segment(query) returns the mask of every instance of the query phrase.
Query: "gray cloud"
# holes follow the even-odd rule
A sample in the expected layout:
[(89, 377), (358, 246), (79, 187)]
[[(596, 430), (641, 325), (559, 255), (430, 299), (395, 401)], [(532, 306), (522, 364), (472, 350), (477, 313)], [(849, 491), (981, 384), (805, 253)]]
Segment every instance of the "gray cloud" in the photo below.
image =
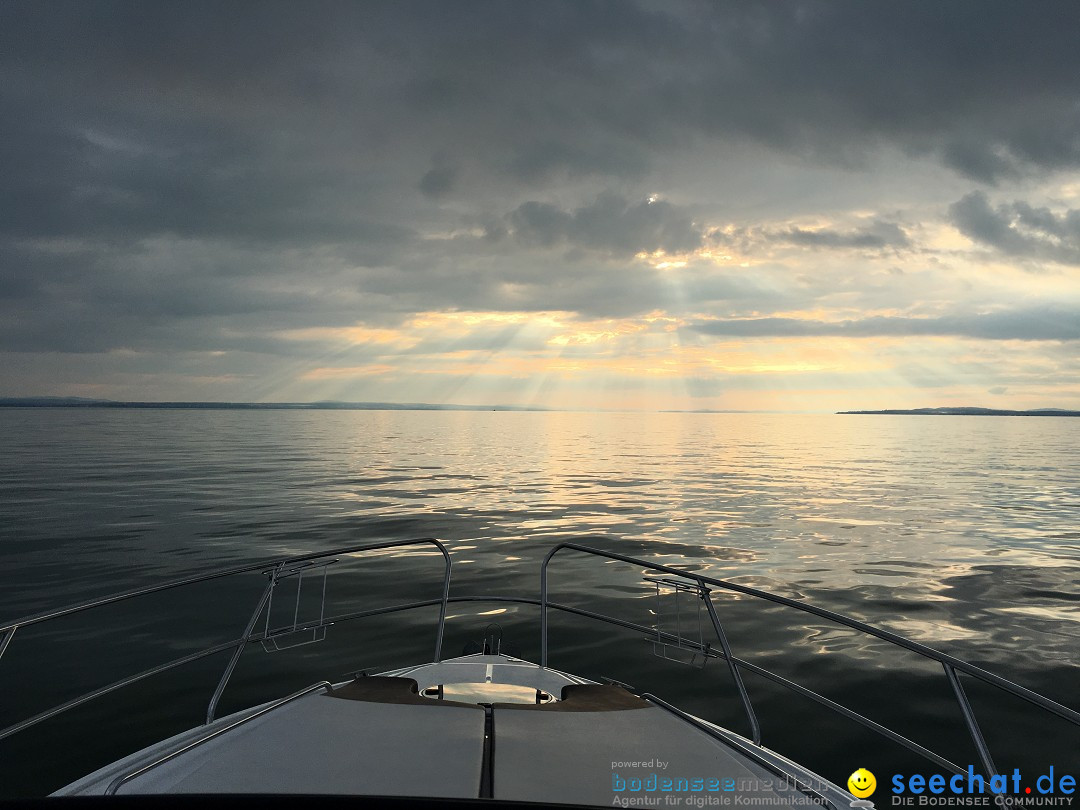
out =
[[(668, 277), (631, 258), (640, 251), (687, 252), (708, 243), (704, 224), (718, 221), (776, 222), (775, 202), (752, 208), (728, 181), (744, 158), (754, 167), (807, 167), (875, 209), (865, 170), (886, 186), (912, 160), (937, 162), (966, 177), (993, 183), (1080, 167), (1080, 109), (1075, 104), (1080, 6), (1066, 2), (1043, 2), (1037, 14), (1013, 2), (721, 2), (349, 3), (84, 2), (11, 0), (0, 8), (0, 339), (6, 351), (238, 351), (288, 354), (299, 349), (273, 337), (274, 330), (367, 322), (393, 325), (422, 310), (569, 311), (588, 318), (636, 315), (655, 310), (763, 312), (803, 306), (791, 277), (692, 265)], [(1079, 262), (1075, 212), (1063, 215), (1018, 203), (995, 207), (978, 195), (957, 202), (951, 214), (966, 234), (1011, 255)], [(907, 230), (885, 218), (851, 229), (743, 229), (741, 239), (828, 251), (883, 251), (910, 247)], [(782, 201), (810, 217), (844, 209), (804, 191)], [(798, 331), (780, 318), (717, 328)], [(932, 327), (976, 333), (983, 321), (961, 319)], [(689, 192), (670, 178), (697, 176), (706, 193)], [(924, 327), (864, 322), (846, 332)], [(1034, 330), (1038, 326), (998, 320), (993, 332)]]
[(438, 199), (447, 196), (454, 188), (457, 178), (457, 171), (451, 167), (434, 168), (425, 173), (417, 187), (427, 196)]
[(1035, 208), (1021, 201), (991, 206), (984, 192), (975, 191), (950, 206), (949, 213), (953, 223), (960, 231), (973, 240), (1011, 256), (1050, 260), (1067, 264), (1080, 264), (1080, 210), (1073, 209), (1058, 215), (1046, 208)]
[(907, 247), (911, 244), (906, 234), (897, 224), (883, 221), (876, 221), (866, 228), (843, 232), (829, 229), (811, 230), (793, 228), (785, 233), (777, 234), (775, 238), (788, 241), (794, 244), (814, 247), (878, 249), (888, 247)]
[(833, 249), (883, 250), (889, 248), (899, 249), (911, 247), (911, 242), (906, 231), (894, 222), (878, 219), (864, 226), (845, 230), (828, 228), (810, 229), (795, 227), (777, 229), (758, 227), (751, 228), (713, 229), (708, 234), (709, 241), (719, 245), (734, 247), (745, 253), (753, 252), (764, 246), (783, 244), (812, 248)]
[(834, 322), (775, 317), (700, 321), (692, 325), (692, 330), (715, 336), (751, 337), (790, 337), (823, 336), (860, 337), (954, 336), (992, 340), (1059, 341), (1080, 340), (1080, 312), (1066, 309), (1036, 308), (981, 314), (918, 318), (881, 316)]
[[(883, 144), (911, 153), (933, 154), (968, 177), (989, 181), (1033, 170), (1080, 166), (1080, 139), (1073, 78), (1080, 70), (1073, 38), (1080, 12), (1072, 2), (1043, 2), (1039, 15), (1007, 2), (870, 4), (840, 0), (757, 5), (734, 2), (706, 4), (693, 3), (550, 2), (534, 7), (487, 2), (455, 3), (403, 2), (384, 7), (320, 1), (299, 9), (280, 2), (245, 6), (240, 27), (233, 10), (210, 3), (163, 2), (133, 9), (126, 4), (5, 3), (0, 38), (3, 74), (24, 79), (6, 103), (48, 97), (53, 112), (168, 142), (170, 130), (202, 127), (208, 139), (246, 137), (254, 155), (272, 149), (287, 162), (298, 157), (280, 137), (299, 130), (331, 155), (360, 150), (372, 157), (398, 154), (424, 142), (450, 146), (509, 174), (513, 183), (559, 176), (638, 177), (648, 170), (654, 150), (680, 148), (691, 137), (744, 139), (784, 151), (848, 164)], [(269, 120), (273, 126), (260, 134), (253, 126)]]
[(650, 160), (641, 148), (625, 143), (569, 144), (565, 141), (546, 140), (532, 142), (516, 148), (509, 165), (511, 172), (519, 179), (532, 183), (565, 177), (574, 178), (594, 176), (638, 179), (646, 175), (650, 166)]
[(642, 200), (632, 204), (616, 194), (604, 194), (590, 204), (571, 211), (564, 211), (550, 204), (532, 201), (524, 203), (508, 215), (507, 219), (517, 240), (525, 245), (548, 247), (563, 245), (606, 251), (617, 254), (633, 255), (643, 251), (688, 252), (701, 247), (703, 243), (702, 228), (694, 223), (686, 210), (663, 200)]
[(459, 167), (444, 154), (434, 155), (432, 168), (423, 175), (418, 185), (418, 189), (426, 196), (436, 200), (443, 199), (450, 195), (458, 186), (460, 171)]

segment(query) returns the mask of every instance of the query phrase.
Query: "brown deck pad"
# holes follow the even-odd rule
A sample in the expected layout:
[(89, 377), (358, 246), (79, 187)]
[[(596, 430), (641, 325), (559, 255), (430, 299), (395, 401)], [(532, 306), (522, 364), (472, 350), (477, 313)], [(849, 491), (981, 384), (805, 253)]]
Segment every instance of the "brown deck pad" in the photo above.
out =
[(386, 676), (366, 676), (358, 678), (343, 686), (329, 692), (325, 695), (330, 697), (369, 702), (396, 704), (461, 707), (483, 709), (476, 704), (422, 697), (419, 693), (417, 681), (410, 678)]
[(620, 686), (606, 685), (576, 684), (563, 687), (561, 700), (544, 704), (506, 703), (493, 704), (494, 708), (556, 712), (600, 712), (630, 710), (647, 708), (652, 705)]

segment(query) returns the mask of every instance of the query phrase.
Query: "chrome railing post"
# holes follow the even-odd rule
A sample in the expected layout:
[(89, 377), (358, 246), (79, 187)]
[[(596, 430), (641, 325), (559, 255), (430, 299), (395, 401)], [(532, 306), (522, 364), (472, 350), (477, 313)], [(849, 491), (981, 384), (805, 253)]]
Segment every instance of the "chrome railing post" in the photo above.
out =
[(443, 555), (445, 562), (445, 569), (442, 598), (441, 600), (434, 659), (435, 664), (441, 661), (441, 654), (449, 595), (452, 565), (451, 559), (447, 550), (443, 544), (437, 540), (431, 538), (431, 541)]
[(5, 629), (0, 637), (0, 657), (1, 659), (11, 642), (18, 627), (18, 624)]
[(275, 574), (280, 571), (284, 564), (280, 564), (270, 576), (269, 581), (249, 621), (217, 686), (208, 706), (206, 718), (206, 724), (213, 722), (216, 709), (227, 683), (236, 667), (241, 656), (249, 641), (256, 622), (266, 605), (275, 585)]
[(711, 599), (710, 590), (699, 580), (699, 586), (701, 590), (701, 597), (705, 603), (709, 615), (725, 656), (730, 671), (738, 692), (751, 727), (752, 739), (755, 745), (761, 745), (761, 734), (760, 725), (753, 708), (740, 672)]
[(972, 708), (955, 670), (947, 663), (942, 662), (944, 670), (960, 706), (965, 724), (979, 755), (982, 764), (990, 778), (997, 776), (998, 772), (992, 760), (990, 752), (979, 727)]
[(546, 669), (548, 662), (548, 565), (553, 556), (567, 544), (559, 544), (550, 550), (543, 560), (541, 568), (541, 592), (540, 597), (541, 619), (541, 667)]

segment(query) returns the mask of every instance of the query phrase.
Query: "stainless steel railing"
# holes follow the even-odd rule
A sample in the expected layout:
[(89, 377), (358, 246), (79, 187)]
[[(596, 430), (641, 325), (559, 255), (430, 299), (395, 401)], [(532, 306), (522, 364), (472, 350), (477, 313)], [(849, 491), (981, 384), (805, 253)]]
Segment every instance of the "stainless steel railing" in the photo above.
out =
[(444, 572), (441, 598), (339, 616), (326, 617), (323, 613), (317, 622), (300, 627), (294, 624), (290, 631), (315, 629), (355, 618), (436, 605), (440, 606), (433, 661), (438, 662), (441, 658), (452, 567), (450, 555), (444, 545), (434, 538), (419, 538), (371, 544), (358, 545), (252, 564), (129, 591), (64, 608), (28, 616), (0, 627), (0, 659), (11, 646), (17, 630), (72, 614), (154, 593), (235, 575), (260, 571), (268, 576), (268, 582), (244, 631), (240, 637), (142, 671), (98, 689), (85, 693), (0, 730), (0, 741), (85, 703), (153, 676), (212, 655), (232, 650), (232, 655), (208, 705), (206, 723), (212, 722), (219, 701), (244, 649), (250, 644), (263, 639), (265, 635), (255, 632), (254, 628), (282, 572), (297, 565), (334, 556), (419, 545), (433, 545), (444, 558)]
[(548, 666), (548, 609), (553, 608), (651, 633), (652, 629), (599, 614), (553, 603), (548, 598), (548, 568), (552, 558), (561, 551), (570, 550), (627, 563), (650, 570), (676, 576), (695, 583), (700, 590), (723, 651), (721, 656), (726, 659), (749, 722), (754, 743), (760, 745), (760, 727), (739, 671), (745, 670), (765, 677), (819, 703), (958, 774), (967, 773), (962, 768), (932, 751), (842, 705), (763, 668), (733, 656), (709, 595), (710, 586), (768, 601), (805, 612), (878, 638), (941, 664), (962, 712), (965, 725), (988, 776), (996, 776), (998, 772), (958, 674), (967, 674), (1080, 726), (1080, 713), (992, 673), (919, 643), (844, 615), (762, 590), (705, 576), (692, 572), (570, 542), (557, 544), (547, 553), (541, 568), (541, 666)]
[[(207, 708), (206, 723), (212, 722), (219, 701), (244, 649), (250, 644), (270, 639), (281, 630), (254, 630), (279, 578), (299, 570), (297, 566), (340, 555), (419, 545), (433, 545), (445, 559), (441, 597), (325, 617), (323, 612), (315, 622), (300, 624), (296, 619), (284, 632), (316, 631), (336, 623), (438, 606), (439, 612), (433, 661), (441, 661), (448, 603), (476, 602), (521, 604), (539, 607), (541, 622), (541, 666), (548, 666), (549, 610), (555, 610), (643, 633), (650, 638), (699, 648), (702, 655), (725, 660), (749, 723), (752, 742), (760, 747), (761, 731), (742, 673), (748, 672), (782, 686), (841, 715), (957, 774), (967, 771), (933, 751), (843, 705), (767, 669), (734, 655), (711, 598), (711, 589), (722, 589), (792, 608), (875, 637), (941, 664), (988, 777), (998, 774), (960, 679), (960, 674), (971, 676), (1079, 726), (1080, 713), (990, 672), (906, 638), (832, 611), (765, 591), (667, 566), (570, 542), (560, 543), (549, 551), (541, 566), (540, 598), (479, 595), (448, 596), (452, 567), (449, 553), (442, 543), (431, 537), (348, 547), (249, 565), (126, 592), (58, 610), (37, 614), (0, 626), (0, 658), (9, 650), (18, 629), (75, 613), (161, 591), (238, 574), (260, 571), (268, 576), (268, 582), (241, 636), (143, 671), (67, 701), (1, 730), (1, 740), (96, 698), (180, 666), (229, 650), (233, 652)], [(696, 586), (720, 644), (720, 649), (613, 616), (551, 601), (549, 594), (549, 563), (561, 551), (572, 551), (625, 563), (686, 580)]]

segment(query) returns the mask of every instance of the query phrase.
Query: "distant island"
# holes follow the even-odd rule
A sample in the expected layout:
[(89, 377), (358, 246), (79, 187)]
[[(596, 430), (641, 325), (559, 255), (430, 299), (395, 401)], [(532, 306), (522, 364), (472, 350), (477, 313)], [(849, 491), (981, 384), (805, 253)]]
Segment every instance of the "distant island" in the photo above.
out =
[(467, 405), (412, 403), (323, 401), (306, 403), (288, 403), (168, 401), (158, 402), (101, 400), (77, 397), (23, 397), (19, 398), (0, 398), (0, 408), (5, 407), (153, 409), (254, 410), (418, 410), (441, 411), (546, 411), (550, 409), (537, 406), (487, 405)]
[(872, 410), (859, 410), (836, 412), (840, 414), (918, 415), (962, 415), (985, 416), (1007, 416), (1080, 417), (1080, 411), (1076, 411), (1052, 408), (1025, 410), (1009, 410), (973, 407), (940, 407), (932, 408)]

